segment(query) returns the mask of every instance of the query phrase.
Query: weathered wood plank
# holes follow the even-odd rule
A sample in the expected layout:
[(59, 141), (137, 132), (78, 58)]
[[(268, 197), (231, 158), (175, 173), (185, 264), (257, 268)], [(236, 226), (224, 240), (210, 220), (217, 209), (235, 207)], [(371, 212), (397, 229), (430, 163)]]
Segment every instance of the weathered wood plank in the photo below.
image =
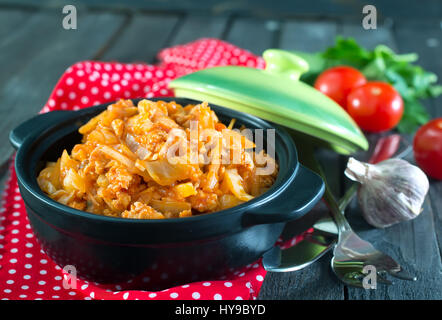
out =
[(357, 38), (358, 43), (367, 49), (371, 50), (375, 47), (380, 44), (388, 44), (392, 45), (394, 43), (393, 34), (390, 28), (386, 26), (378, 25), (377, 29), (372, 29), (366, 30), (362, 28), (361, 22), (356, 23), (345, 23), (339, 27), (339, 34), (345, 37), (350, 37)]
[(331, 251), (319, 260), (313, 264), (299, 271), (283, 273), (269, 273), (266, 277), (260, 292), (259, 298), (267, 300), (344, 300), (344, 292), (342, 284), (335, 277), (330, 267)]
[[(442, 117), (442, 96), (437, 97), (439, 98), (434, 99), (431, 102), (431, 114), (432, 118), (438, 118)], [(439, 79), (439, 83), (442, 83), (441, 79), (440, 81)]]
[[(0, 87), (2, 87), (13, 75), (26, 68), (28, 64), (38, 52), (45, 49), (47, 44), (53, 41), (57, 38), (57, 30), (63, 30), (61, 26), (61, 17), (53, 12), (42, 11), (31, 14), (23, 21), (18, 25), (4, 16), (5, 20), (2, 20), (2, 24), (8, 21), (10, 22), (9, 27), (6, 24), (6, 34), (0, 38), (0, 60), (8, 63), (2, 63), (2, 71), (0, 74)], [(7, 11), (0, 11), (0, 13), (8, 15), (9, 12), (14, 19), (21, 17), (24, 18), (23, 14), (11, 12)], [(16, 28), (13, 32), (9, 28)]]
[[(399, 49), (403, 52), (416, 52), (419, 56), (417, 63), (423, 67), (423, 68), (435, 73), (439, 79), (440, 84), (442, 80), (442, 61), (440, 58), (442, 46), (442, 30), (439, 22), (433, 21), (420, 21), (398, 22), (395, 29), (395, 35), (397, 39)], [(427, 105), (433, 117), (442, 116), (442, 96), (430, 103), (425, 104)]]
[[(336, 278), (332, 273), (330, 266), (331, 255), (327, 254), (318, 261), (306, 268), (298, 271), (286, 273), (275, 273), (269, 272), (265, 279), (260, 294), (260, 299), (344, 299), (344, 287)], [(325, 49), (328, 45), (332, 43), (336, 33), (336, 24), (329, 22), (325, 23), (321, 22), (307, 22), (289, 21), (284, 24), (281, 29), (281, 41), (279, 47), (288, 50), (301, 50), (312, 52)], [(317, 153), (318, 158), (323, 167), (329, 183), (336, 196), (341, 195), (340, 184), (340, 180), (342, 176), (340, 167), (339, 156), (331, 150), (320, 149)], [(292, 235), (300, 232), (298, 224), (303, 224), (305, 229), (312, 225), (315, 219), (328, 215), (328, 211), (326, 207), (322, 205), (318, 205), (303, 219), (292, 223), (288, 223), (282, 237), (287, 238)]]
[(169, 44), (172, 46), (189, 42), (196, 40), (200, 38), (209, 37), (221, 38), (226, 29), (228, 21), (228, 16), (210, 16), (206, 15), (188, 14), (184, 19), (176, 32), (173, 36)]
[(156, 15), (150, 14), (136, 14), (131, 18), (130, 22), (112, 45), (100, 58), (102, 60), (116, 60), (122, 62), (132, 62), (139, 61), (151, 63), (154, 62), (156, 55), (160, 49), (165, 46), (173, 30), (179, 19), (178, 15), (166, 15), (160, 14)]
[[(13, 151), (8, 142), (8, 134), (13, 128), (26, 119), (34, 115), (42, 108), (58, 79), (68, 66), (80, 60), (90, 59), (111, 36), (123, 21), (122, 16), (113, 14), (84, 13), (78, 17), (78, 30), (64, 30), (61, 26), (61, 19), (55, 11), (54, 12), (42, 13), (42, 17), (46, 17), (48, 23), (44, 29), (37, 29), (38, 25), (30, 24), (28, 30), (23, 30), (23, 36), (29, 33), (34, 34), (34, 42), (39, 42), (41, 47), (32, 47), (32, 55), (27, 62), (26, 67), (10, 74), (8, 80), (0, 90), (0, 138), (4, 142), (0, 147), (0, 162), (4, 163)], [(17, 40), (17, 47), (8, 46), (8, 50), (29, 50), (22, 42)], [(34, 26), (38, 31), (32, 30)], [(56, 14), (55, 18), (50, 14)], [(49, 31), (55, 34), (50, 35)]]
[(27, 21), (33, 12), (29, 11), (14, 9), (5, 9), (0, 11), (0, 43), (4, 42), (7, 39), (15, 34), (19, 28), (23, 25), (23, 21)]
[(295, 50), (311, 52), (315, 52), (323, 50), (334, 43), (334, 39), (337, 32), (337, 24), (332, 21), (320, 21), (316, 22), (306, 21), (287, 21), (283, 27), (283, 31), (281, 35), (281, 41), (284, 45), (284, 49), (291, 50)]
[(280, 26), (279, 22), (271, 20), (265, 20), (250, 18), (240, 18), (234, 20), (230, 29), (226, 37), (226, 40), (240, 47), (248, 50), (258, 55), (261, 55), (263, 51), (276, 45), (276, 35)]
[(417, 52), (419, 56), (418, 64), (423, 66), (423, 67), (436, 73), (441, 80), (442, 76), (442, 62), (440, 58), (440, 54), (442, 46), (442, 30), (440, 25), (440, 21), (433, 21), (398, 21), (395, 26), (395, 35), (398, 44), (398, 48), (403, 52)]
[[(362, 18), (362, 7), (367, 3), (359, 1), (322, 0), (308, 1), (279, 1), (257, 0), (228, 1), (210, 0), (152, 0), (148, 1), (142, 0), (133, 0), (129, 2), (124, 0), (40, 0), (39, 4), (53, 7), (67, 4), (84, 5), (99, 8), (112, 8), (116, 9), (129, 7), (134, 8), (140, 8), (150, 10), (171, 10), (188, 11), (208, 13), (228, 12), (241, 14), (246, 13), (258, 16), (286, 16), (293, 17), (294, 15), (316, 17), (319, 13), (321, 16), (346, 17)], [(406, 6), (402, 0), (373, 0), (368, 2), (376, 7), (380, 18), (385, 17), (390, 17), (404, 19), (440, 19), (442, 12), (439, 0), (426, 0), (424, 5), (419, 1), (408, 1)], [(15, 4), (25, 4), (36, 5), (35, 0), (1, 0), (0, 3)]]
[[(3, 18), (1, 23), (5, 26), (6, 33), (0, 40), (0, 60), (8, 63), (2, 63), (2, 71), (0, 74), (0, 88), (3, 89), (4, 85), (11, 80), (14, 76), (27, 69), (30, 63), (36, 54), (44, 49), (48, 44), (56, 39), (58, 33), (54, 31), (61, 28), (61, 24), (59, 16), (49, 12), (45, 11), (33, 13), (27, 12), (18, 12), (9, 10), (1, 11)], [(7, 136), (11, 127), (1, 133), (5, 142), (0, 147), (0, 174), (5, 169), (4, 165), (12, 153), (12, 149), (7, 141)], [(13, 108), (7, 104), (0, 98), (1, 103), (0, 108), (0, 114), (8, 114), (27, 113), (27, 108)], [(25, 14), (27, 19), (18, 24), (10, 19), (25, 18)], [(7, 121), (2, 121), (0, 127), (7, 126)], [(34, 41), (42, 35), (46, 35), (39, 41)], [(15, 28), (12, 33), (11, 28)], [(18, 91), (18, 88), (13, 89)]]

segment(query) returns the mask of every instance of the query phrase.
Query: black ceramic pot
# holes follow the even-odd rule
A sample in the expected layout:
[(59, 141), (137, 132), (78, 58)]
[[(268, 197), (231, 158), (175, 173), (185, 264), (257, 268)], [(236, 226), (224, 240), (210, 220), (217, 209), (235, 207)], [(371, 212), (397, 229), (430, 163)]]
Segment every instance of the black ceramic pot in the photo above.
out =
[[(55, 161), (61, 154), (63, 149), (70, 150), (81, 138), (78, 128), (106, 108), (107, 104), (76, 111), (55, 111), (37, 116), (23, 123), (10, 133), (10, 141), (17, 150), (15, 165), (20, 191), (24, 201), (30, 223), (44, 251), (61, 267), (71, 265), (75, 267), (79, 276), (89, 280), (104, 283), (130, 283), (129, 287), (156, 290), (174, 285), (193, 281), (214, 279), (231, 268), (240, 267), (255, 261), (274, 246), (286, 222), (299, 218), (309, 211), (322, 196), (325, 187), (321, 178), (298, 163), (296, 148), (292, 139), (283, 129), (253, 116), (217, 106), (211, 106), (222, 122), (227, 123), (233, 118), (237, 119), (236, 124), (252, 129), (276, 129), (275, 151), (279, 167), (279, 173), (275, 183), (266, 193), (244, 204), (222, 211), (180, 219), (144, 220), (116, 218), (97, 215), (77, 210), (61, 204), (51, 199), (39, 188), (36, 178), (47, 161)], [(176, 98), (151, 99), (173, 101), (184, 105), (198, 101)]]

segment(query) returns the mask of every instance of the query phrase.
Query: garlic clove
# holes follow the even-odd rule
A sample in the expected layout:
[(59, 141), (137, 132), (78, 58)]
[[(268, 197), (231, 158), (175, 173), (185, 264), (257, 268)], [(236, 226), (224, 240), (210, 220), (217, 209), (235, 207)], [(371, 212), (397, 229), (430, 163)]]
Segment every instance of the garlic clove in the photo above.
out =
[(368, 164), (350, 157), (344, 174), (350, 179), (362, 183), (358, 193), (358, 200), (365, 219), (369, 224), (379, 228), (384, 228), (400, 222), (413, 219), (419, 215), (422, 211), (422, 206), (429, 189), (429, 182), (427, 177), (422, 170), (402, 159), (389, 159), (376, 164)]

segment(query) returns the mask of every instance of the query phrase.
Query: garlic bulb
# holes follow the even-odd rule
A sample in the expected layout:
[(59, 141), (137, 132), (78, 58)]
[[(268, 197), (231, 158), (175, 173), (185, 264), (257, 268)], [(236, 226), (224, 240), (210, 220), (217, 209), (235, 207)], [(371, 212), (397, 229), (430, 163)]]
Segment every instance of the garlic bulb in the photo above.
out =
[(353, 158), (349, 158), (345, 175), (349, 178), (362, 184), (359, 190), (358, 198), (364, 217), (369, 224), (379, 228), (384, 228), (400, 222), (412, 219), (418, 216), (422, 210), (422, 205), (429, 188), (429, 182), (427, 177), (423, 171), (404, 160), (398, 159), (391, 159), (383, 161), (377, 164), (371, 164), (360, 162)]

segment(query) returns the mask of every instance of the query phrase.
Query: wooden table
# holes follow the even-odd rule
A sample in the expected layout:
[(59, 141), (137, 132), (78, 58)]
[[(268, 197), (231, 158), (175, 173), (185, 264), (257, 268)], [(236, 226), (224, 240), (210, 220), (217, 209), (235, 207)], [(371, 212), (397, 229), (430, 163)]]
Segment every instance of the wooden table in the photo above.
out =
[[(276, 5), (276, 13), (271, 16), (258, 10), (252, 11), (247, 16), (241, 15), (245, 11), (222, 10), (222, 6), (214, 7), (213, 1), (209, 1), (208, 7), (193, 11), (190, 2), (170, 1), (179, 7), (171, 10), (160, 1), (152, 1), (156, 5), (150, 7), (138, 0), (133, 8), (125, 8), (122, 1), (110, 1), (108, 6), (105, 1), (91, 1), (89, 6), (78, 0), (78, 30), (63, 30), (62, 25), (61, 1), (41, 1), (38, 6), (30, 0), (10, 1), (0, 0), (0, 139), (5, 142), (0, 146), (1, 184), (4, 184), (8, 160), (13, 151), (8, 142), (8, 132), (22, 121), (35, 115), (46, 102), (52, 89), (65, 69), (75, 62), (87, 59), (128, 62), (140, 61), (154, 63), (157, 52), (162, 48), (188, 42), (201, 37), (218, 37), (258, 54), (270, 47), (311, 51), (321, 50), (332, 44), (336, 35), (351, 36), (368, 48), (373, 48), (376, 44), (383, 43), (400, 52), (417, 52), (420, 56), (419, 63), (442, 77), (440, 7), (430, 0), (434, 8), (426, 13), (416, 4), (414, 19), (409, 19), (411, 12), (404, 18), (403, 9), (392, 12), (393, 19), (385, 18), (378, 22), (378, 29), (368, 31), (361, 28), (360, 16), (324, 4), (324, 13), (318, 13), (307, 4), (298, 10), (288, 14)], [(318, 262), (298, 272), (286, 273), (268, 273), (259, 296), (263, 299), (442, 299), (442, 270), (441, 257), (442, 225), (442, 182), (431, 181), (431, 187), (421, 215), (414, 220), (382, 230), (372, 229), (362, 218), (356, 203), (352, 203), (347, 215), (351, 224), (361, 237), (373, 242), (376, 247), (390, 254), (419, 278), (417, 282), (398, 281), (391, 287), (380, 286), (375, 290), (363, 290), (347, 287), (336, 280), (329, 266), (331, 255), (326, 255)], [(322, 159), (327, 163), (327, 174), (336, 196), (342, 195), (347, 183), (342, 174), (345, 164), (345, 158), (324, 150)], [(441, 98), (426, 104), (433, 118), (442, 116)]]

